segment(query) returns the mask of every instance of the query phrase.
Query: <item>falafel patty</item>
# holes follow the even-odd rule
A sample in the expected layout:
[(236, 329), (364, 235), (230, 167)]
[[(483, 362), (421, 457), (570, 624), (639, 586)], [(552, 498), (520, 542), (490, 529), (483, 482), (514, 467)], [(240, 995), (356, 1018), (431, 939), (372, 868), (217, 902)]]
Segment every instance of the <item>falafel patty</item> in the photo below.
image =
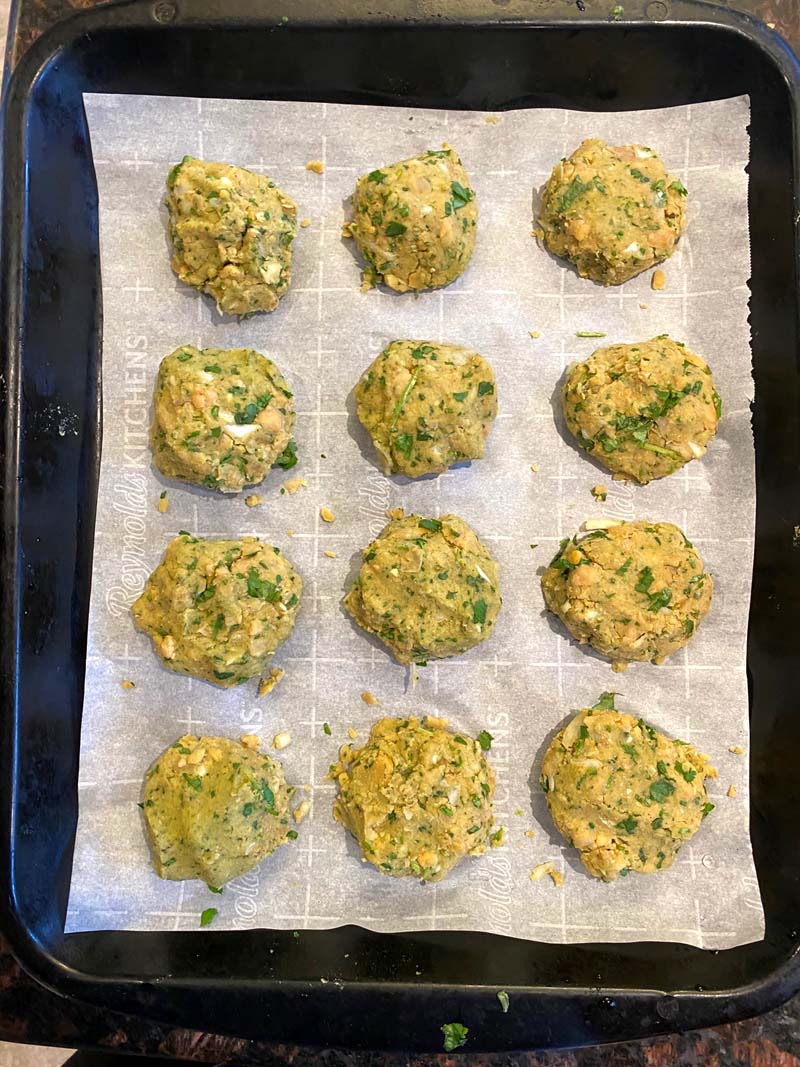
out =
[(498, 582), (498, 565), (465, 521), (454, 514), (434, 519), (412, 515), (392, 520), (364, 550), (360, 572), (344, 600), (344, 606), (359, 625), (373, 633), (391, 649), (398, 662), (423, 664), (430, 658), (443, 658), (461, 653), (488, 639), (502, 603)]
[(160, 364), (154, 398), (154, 416), (150, 437), (155, 466), (166, 476), (225, 492), (238, 492), (247, 485), (262, 481), (288, 447), (295, 418), (293, 395), (275, 363), (251, 349), (200, 349), (185, 345), (164, 358)]
[(203, 679), (222, 688), (230, 688), (261, 674), (270, 657), (292, 631), (300, 605), (302, 580), (279, 549), (249, 536), (237, 541), (205, 540), (182, 533), (169, 544), (163, 559), (148, 579), (143, 592), (131, 608), (137, 627), (149, 635), (164, 666), (173, 671)]
[(679, 850), (698, 830), (703, 819), (715, 806), (709, 802), (704, 781), (718, 774), (706, 758), (687, 743), (667, 737), (642, 720), (614, 709), (614, 693), (605, 693), (595, 707), (581, 710), (553, 739), (543, 759), (540, 782), (556, 827), (579, 853), (584, 866), (594, 876), (609, 882), (630, 871), (648, 874), (669, 868)]
[(170, 265), (181, 281), (212, 296), (220, 313), (242, 316), (261, 311), (273, 311), (289, 287), (291, 279), (291, 246), (297, 231), (297, 205), (267, 177), (223, 162), (209, 162), (187, 156), (168, 173), (166, 203), (169, 213), (169, 229), (173, 252)]
[(716, 432), (722, 405), (707, 363), (684, 346), (663, 335), (644, 342), (614, 345), (599, 349), (569, 370), (561, 395), (566, 423), (580, 446), (622, 480), (634, 480), (642, 484), (673, 473), (692, 460), (702, 457)]
[(353, 199), (353, 217), (349, 230), (368, 266), (364, 272), (365, 285), (385, 284), (398, 292), (439, 288), (447, 285), (461, 275), (468, 265), (474, 249), (478, 212), (476, 198), (460, 159), (451, 148), (433, 151), (374, 170), (358, 179)]
[(581, 275), (604, 285), (618, 285), (668, 258), (672, 253), (686, 225), (685, 210), (687, 190), (677, 178), (669, 174), (655, 151), (642, 145), (611, 146), (599, 139), (586, 139), (570, 156), (557, 164), (542, 192), (538, 220), (538, 233), (550, 252), (573, 263)]
[(623, 670), (632, 660), (658, 663), (688, 643), (711, 606), (713, 583), (693, 545), (676, 525), (664, 522), (609, 520), (609, 526), (565, 540), (540, 580), (547, 607), (559, 617), (577, 642), (590, 644), (598, 653), (609, 658), (615, 670)]
[(386, 475), (397, 472), (413, 477), (442, 472), (455, 463), (482, 457), (485, 442), (497, 412), (494, 373), (486, 360), (474, 351), (455, 345), (409, 340), (398, 340), (390, 343), (365, 372), (355, 389), (358, 417), (371, 436)]
[(142, 805), (154, 867), (160, 877), (172, 880), (199, 879), (216, 888), (254, 868), (288, 838), (289, 832), (289, 800), (292, 792), (287, 785), (281, 764), (272, 757), (229, 738), (185, 735), (164, 751), (147, 772)]
[(331, 774), (340, 787), (333, 809), (334, 817), (351, 832), (361, 846), (364, 857), (382, 873), (396, 877), (415, 876), (428, 881), (440, 881), (463, 857), (482, 855), (486, 850), (493, 821), (494, 774), (483, 754), (479, 742), (461, 733), (450, 732), (442, 719), (411, 717), (407, 719), (384, 718), (375, 723), (365, 745), (354, 751), (347, 745)]

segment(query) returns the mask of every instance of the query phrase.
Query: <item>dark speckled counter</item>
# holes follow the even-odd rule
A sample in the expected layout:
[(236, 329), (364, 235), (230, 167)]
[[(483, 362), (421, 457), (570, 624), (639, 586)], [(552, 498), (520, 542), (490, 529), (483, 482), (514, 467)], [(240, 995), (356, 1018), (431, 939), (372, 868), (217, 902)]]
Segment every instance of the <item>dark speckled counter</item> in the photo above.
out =
[[(202, 1063), (247, 1065), (278, 1064), (294, 1067), (348, 1065), (367, 1067), (442, 1067), (466, 1060), (479, 1067), (610, 1067), (800, 1067), (800, 996), (767, 1015), (740, 1023), (651, 1040), (556, 1053), (523, 1053), (515, 1055), (408, 1056), (400, 1054), (352, 1053), (339, 1049), (319, 1050), (301, 1046), (261, 1043), (175, 1028), (64, 1000), (43, 989), (23, 972), (0, 937), (0, 1040), (113, 1050), (126, 1053), (167, 1056)], [(79, 10), (101, 5), (94, 0), (15, 0), (7, 52), (9, 69), (14, 67), (27, 48), (50, 26)], [(800, 52), (800, 0), (739, 0), (731, 5), (755, 15), (784, 36)], [(614, 0), (585, 0), (587, 16), (607, 13)]]

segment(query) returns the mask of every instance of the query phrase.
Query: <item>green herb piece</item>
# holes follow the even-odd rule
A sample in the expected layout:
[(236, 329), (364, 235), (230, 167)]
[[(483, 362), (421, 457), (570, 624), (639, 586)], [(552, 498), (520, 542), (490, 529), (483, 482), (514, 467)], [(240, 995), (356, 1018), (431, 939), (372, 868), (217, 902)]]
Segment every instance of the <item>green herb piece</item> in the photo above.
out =
[(200, 926), (205, 927), (211, 924), (218, 914), (218, 909), (213, 907), (202, 910), (200, 918)]
[(624, 563), (617, 569), (615, 573), (620, 576), (624, 576), (627, 572), (629, 568), (632, 561), (632, 557), (628, 557)]
[(593, 710), (615, 710), (615, 697), (617, 694), (613, 692), (604, 692), (601, 695), (597, 703), (593, 706)]
[(666, 587), (656, 593), (649, 595), (649, 611), (656, 612), (662, 608), (667, 606), (671, 600), (671, 590)]
[(683, 628), (684, 626), (684, 634), (687, 636), (691, 636), (695, 629), (695, 625), (692, 620), (688, 618), (684, 620)]
[(213, 597), (216, 591), (215, 586), (211, 585), (195, 596), (195, 604), (198, 605), (208, 600)]
[(410, 377), (409, 381), (406, 385), (392, 413), (390, 424), (390, 430), (394, 430), (398, 420), (403, 411), (411, 393), (416, 383), (419, 373), (419, 368), (415, 368)]
[(480, 746), (483, 751), (487, 751), (491, 750), (492, 742), (494, 738), (488, 731), (482, 730), (478, 735), (478, 741)]
[(483, 598), (473, 603), (473, 622), (478, 625), (482, 625), (486, 622), (487, 605)]
[(678, 180), (676, 180), (670, 184), (669, 188), (675, 191), (680, 195), (685, 196), (688, 194), (688, 191), (684, 185)]
[(213, 364), (205, 366), (204, 371), (208, 373), (214, 373), (218, 374), (221, 373), (221, 367), (216, 364)]
[(722, 406), (721, 398), (716, 391), (712, 391), (712, 400), (718, 420), (721, 416)]
[(212, 629), (212, 640), (216, 639), (225, 622), (224, 614), (220, 613), (216, 616)]
[(274, 794), (267, 782), (262, 780), (261, 787), (261, 798), (268, 812), (272, 814), (277, 814), (274, 805)]
[(183, 778), (191, 789), (198, 792), (202, 790), (202, 781), (199, 777), (190, 775), (184, 771)]
[(577, 174), (571, 181), (567, 188), (561, 196), (559, 201), (558, 210), (562, 213), (569, 209), (577, 199), (581, 197), (593, 187), (594, 182), (585, 183)]
[(212, 893), (218, 895), (223, 893), (223, 887), (216, 887), (211, 885), (207, 885), (208, 890)]
[(634, 588), (638, 592), (649, 595), (648, 591), (654, 580), (654, 577), (651, 568), (648, 566), (640, 570), (638, 580)]
[(468, 1028), (459, 1022), (453, 1022), (442, 1025), (441, 1029), (444, 1035), (444, 1042), (443, 1046), (445, 1051), (450, 1052), (462, 1046), (466, 1043), (468, 1032)]
[(503, 1013), (508, 1013), (509, 1007), (509, 994), (505, 991), (502, 990), (497, 992), (497, 998), (501, 1006)]
[(643, 183), (650, 183), (650, 178), (643, 174), (639, 169), (635, 168), (630, 168), (630, 172), (631, 176)]
[(286, 835), (287, 839), (292, 840), (296, 840), (298, 836), (298, 832), (294, 829), (290, 829)]
[(418, 525), (432, 532), (440, 532), (442, 528), (442, 522), (437, 519), (421, 519)]
[(214, 670), (214, 676), (219, 680), (226, 680), (234, 677), (235, 672), (230, 672), (220, 671)]
[(386, 226), (385, 233), (389, 237), (399, 236), (405, 233), (407, 229), (405, 225), (396, 221), (392, 221)]
[(366, 179), (371, 182), (383, 182), (387, 175), (379, 169), (376, 169), (369, 173)]
[(247, 583), (247, 592), (249, 596), (256, 598), (265, 600), (271, 603), (276, 603), (280, 601), (281, 597), (279, 588), (276, 584), (266, 579), (261, 579), (256, 568), (252, 567), (248, 570)]
[(400, 433), (395, 435), (394, 442), (395, 447), (397, 450), (408, 458), (410, 456), (413, 449), (413, 438), (411, 434), (407, 433)]
[(244, 804), (242, 811), (242, 815), (246, 818), (250, 817), (254, 810), (255, 805), (251, 801)]
[(478, 383), (477, 392), (478, 397), (480, 397), (493, 394), (495, 390), (493, 384), (488, 381), (482, 381)]
[(466, 399), (468, 395), (468, 391), (464, 391), (460, 392), (454, 393), (452, 395), (457, 402), (462, 403)]
[(291, 439), (284, 450), (272, 466), (285, 470), (289, 470), (295, 466), (298, 460), (297, 453), (297, 442)]
[(682, 763), (677, 760), (674, 765), (677, 772), (684, 778), (687, 783), (691, 783), (697, 776), (697, 771), (690, 767), (684, 767)]
[(330, 736), (332, 732), (329, 723), (324, 722), (322, 726), (324, 734)]
[(186, 351), (182, 351), (177, 357), (178, 361), (185, 362), (191, 359), (193, 355), (193, 353)]
[(638, 822), (633, 816), (629, 815), (627, 817), (616, 824), (616, 828), (628, 834), (633, 834), (637, 828)]
[(600, 338), (608, 336), (605, 332), (599, 331), (590, 331), (587, 330), (583, 331), (577, 331), (576, 336), (580, 338)]
[(458, 181), (452, 181), (451, 186), (452, 200), (454, 208), (457, 211), (466, 206), (473, 198), (473, 191), (469, 188), (464, 187)]
[(660, 803), (664, 801), (668, 797), (674, 793), (675, 787), (673, 783), (664, 778), (660, 778), (655, 782), (650, 785), (649, 792), (650, 798), (654, 801)]
[(701, 810), (702, 812), (702, 818), (705, 818), (715, 807), (714, 803), (709, 802), (705, 802)]

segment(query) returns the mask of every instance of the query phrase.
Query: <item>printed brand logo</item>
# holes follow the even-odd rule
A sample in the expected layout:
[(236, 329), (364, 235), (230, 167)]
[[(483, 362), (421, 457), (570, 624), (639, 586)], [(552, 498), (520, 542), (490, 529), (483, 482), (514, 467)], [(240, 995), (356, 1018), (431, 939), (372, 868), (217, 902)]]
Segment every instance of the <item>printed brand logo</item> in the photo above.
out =
[(387, 512), (391, 505), (390, 484), (387, 478), (375, 470), (368, 475), (366, 485), (359, 486), (358, 493), (360, 499), (359, 512), (368, 518), (368, 526), (370, 534), (373, 538), (378, 536), (389, 520)]
[[(486, 902), (490, 926), (494, 932), (511, 934), (513, 929), (511, 903), (513, 880), (511, 864), (506, 847), (489, 848), (487, 854), (473, 869), (472, 877), (479, 881), (477, 892), (479, 897)], [(508, 823), (510, 794), (509, 777), (510, 748), (509, 741), (509, 716), (507, 712), (494, 712), (490, 710), (486, 717), (486, 727), (493, 736), (490, 758), (496, 779), (494, 801), (495, 831)]]

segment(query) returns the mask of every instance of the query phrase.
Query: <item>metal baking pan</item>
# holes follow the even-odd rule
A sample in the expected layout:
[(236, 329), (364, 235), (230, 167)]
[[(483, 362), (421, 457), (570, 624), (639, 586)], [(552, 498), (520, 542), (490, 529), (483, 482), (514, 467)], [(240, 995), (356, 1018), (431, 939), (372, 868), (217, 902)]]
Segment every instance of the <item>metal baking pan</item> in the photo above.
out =
[[(2, 611), (0, 812), (3, 928), (21, 961), (37, 979), (63, 995), (180, 1025), (270, 1040), (365, 1049), (439, 1050), (442, 1023), (458, 1019), (470, 1028), (468, 1051), (564, 1046), (626, 1039), (723, 1022), (767, 1010), (800, 988), (800, 806), (798, 677), (800, 618), (800, 549), (794, 547), (795, 522), (800, 521), (800, 406), (798, 402), (798, 64), (783, 40), (746, 16), (695, 0), (626, 0), (622, 21), (549, 0), (383, 0), (367, 9), (362, 0), (155, 0), (136, 0), (85, 12), (55, 27), (27, 53), (9, 83), (5, 108), (2, 226), (2, 333), (4, 344)], [(748, 93), (752, 104), (750, 187), (755, 438), (758, 494), (755, 562), (748, 646), (752, 739), (750, 771), (752, 834), (768, 929), (763, 942), (717, 953), (669, 943), (557, 946), (472, 933), (375, 934), (353, 927), (324, 932), (89, 933), (63, 936), (77, 808), (77, 777), (94, 517), (100, 448), (101, 305), (95, 176), (80, 94), (86, 91), (319, 100), (492, 110), (530, 105), (610, 110), (660, 107)], [(499, 1011), (499, 989), (511, 995), (509, 1014)]]

